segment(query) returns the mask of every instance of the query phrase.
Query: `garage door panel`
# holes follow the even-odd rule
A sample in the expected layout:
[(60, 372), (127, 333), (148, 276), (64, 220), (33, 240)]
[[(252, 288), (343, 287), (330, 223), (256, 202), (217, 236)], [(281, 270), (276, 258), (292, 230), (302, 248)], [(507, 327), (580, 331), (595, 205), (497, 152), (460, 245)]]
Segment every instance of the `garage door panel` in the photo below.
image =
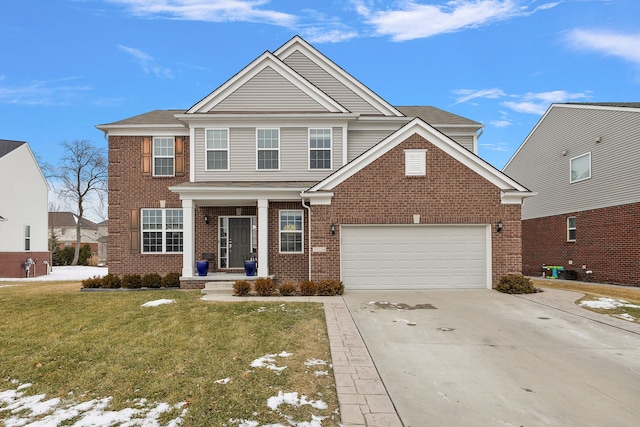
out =
[(401, 289), (482, 288), (486, 287), (487, 268), (486, 251), (486, 226), (353, 226), (343, 225), (341, 229), (342, 271), (342, 278), (347, 289)]

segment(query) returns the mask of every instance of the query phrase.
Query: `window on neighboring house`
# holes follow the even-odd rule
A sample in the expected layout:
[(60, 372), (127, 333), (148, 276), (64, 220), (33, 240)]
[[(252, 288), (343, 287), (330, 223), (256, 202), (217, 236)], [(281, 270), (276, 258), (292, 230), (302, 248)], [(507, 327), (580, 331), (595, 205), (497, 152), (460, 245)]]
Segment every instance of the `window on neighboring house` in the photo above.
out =
[(206, 145), (206, 170), (229, 170), (229, 145), (228, 136), (229, 134), (227, 129), (208, 129), (205, 131)]
[(30, 242), (31, 238), (30, 233), (30, 225), (25, 225), (24, 231), (25, 243), (25, 251), (30, 251)]
[(174, 168), (175, 142), (173, 137), (153, 137), (153, 176), (174, 176)]
[(567, 220), (567, 241), (576, 241), (576, 217), (568, 217)]
[(281, 210), (279, 213), (280, 252), (295, 253), (303, 253), (303, 210)]
[(580, 156), (575, 157), (570, 160), (570, 182), (572, 183), (584, 180), (591, 178), (591, 153), (587, 153)]
[(279, 147), (279, 129), (257, 129), (257, 170), (279, 170), (279, 156), (280, 152)]
[(182, 209), (142, 209), (142, 253), (174, 253), (183, 251), (183, 213)]
[(331, 169), (332, 139), (332, 129), (309, 129), (309, 169)]

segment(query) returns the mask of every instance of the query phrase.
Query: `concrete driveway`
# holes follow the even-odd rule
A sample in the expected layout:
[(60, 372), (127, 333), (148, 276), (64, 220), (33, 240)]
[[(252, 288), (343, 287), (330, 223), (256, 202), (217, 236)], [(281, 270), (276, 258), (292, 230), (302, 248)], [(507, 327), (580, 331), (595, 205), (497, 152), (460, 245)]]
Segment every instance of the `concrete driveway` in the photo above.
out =
[(405, 427), (445, 426), (637, 426), (640, 419), (640, 325), (589, 313), (571, 303), (582, 295), (563, 291), (550, 291), (523, 298), (490, 290), (453, 290), (449, 291), (346, 291), (344, 299)]

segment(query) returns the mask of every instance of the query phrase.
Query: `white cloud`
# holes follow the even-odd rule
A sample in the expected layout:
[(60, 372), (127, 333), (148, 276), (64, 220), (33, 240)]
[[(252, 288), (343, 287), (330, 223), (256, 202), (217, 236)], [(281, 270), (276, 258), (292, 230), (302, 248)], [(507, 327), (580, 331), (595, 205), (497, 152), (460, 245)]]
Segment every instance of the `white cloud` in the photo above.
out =
[(504, 97), (507, 95), (500, 89), (496, 88), (489, 89), (483, 89), (479, 90), (467, 89), (459, 89), (452, 91), (458, 95), (462, 95), (456, 99), (455, 104), (464, 103), (477, 98), (485, 98), (494, 99)]
[(109, 0), (109, 2), (127, 5), (134, 14), (143, 16), (164, 17), (174, 19), (213, 22), (252, 22), (265, 23), (282, 26), (292, 26), (298, 18), (291, 14), (260, 8), (270, 2), (266, 0)]
[(354, 38), (358, 36), (357, 32), (346, 29), (346, 30), (337, 29), (329, 30), (325, 27), (318, 28), (310, 28), (303, 30), (303, 35), (306, 40), (311, 43), (336, 43), (346, 41)]
[(640, 34), (624, 34), (601, 30), (587, 30), (575, 29), (570, 31), (567, 38), (572, 45), (576, 48), (594, 50), (602, 53), (608, 55), (616, 56), (640, 66)]
[(511, 96), (517, 100), (513, 101), (505, 101), (500, 104), (520, 113), (537, 114), (542, 115), (552, 103), (561, 103), (584, 100), (590, 97), (589, 92), (574, 93), (563, 91), (548, 91), (550, 92), (528, 93), (523, 95)]
[(153, 57), (146, 53), (138, 49), (121, 45), (117, 48), (133, 57), (145, 73), (150, 73), (155, 75), (156, 77), (169, 78), (173, 77), (171, 69), (162, 67), (158, 65)]
[(479, 144), (481, 148), (491, 151), (500, 152), (504, 152), (511, 151), (510, 147), (505, 143), (501, 142), (497, 142), (499, 143), (483, 143)]
[(519, 16), (526, 16), (541, 10), (550, 9), (559, 3), (546, 3), (531, 10), (519, 0), (453, 0), (441, 5), (423, 4), (410, 0), (401, 3), (401, 7), (394, 10), (380, 10), (372, 11), (363, 1), (357, 0), (354, 4), (357, 12), (370, 24), (374, 26), (378, 34), (391, 36), (394, 41), (403, 41), (434, 36), (439, 34), (459, 31), (465, 29), (478, 27)]
[(503, 128), (508, 127), (513, 124), (512, 123), (511, 121), (503, 119), (499, 120), (497, 120), (489, 122), (492, 126), (499, 128)]
[[(73, 100), (92, 90), (91, 86), (82, 84), (72, 85), (66, 84), (61, 82), (73, 81), (79, 79), (76, 77), (70, 77), (49, 81), (34, 81), (21, 85), (14, 86), (6, 85), (0, 85), (0, 103), (27, 105), (67, 105)], [(5, 76), (1, 76), (0, 81), (6, 81)]]

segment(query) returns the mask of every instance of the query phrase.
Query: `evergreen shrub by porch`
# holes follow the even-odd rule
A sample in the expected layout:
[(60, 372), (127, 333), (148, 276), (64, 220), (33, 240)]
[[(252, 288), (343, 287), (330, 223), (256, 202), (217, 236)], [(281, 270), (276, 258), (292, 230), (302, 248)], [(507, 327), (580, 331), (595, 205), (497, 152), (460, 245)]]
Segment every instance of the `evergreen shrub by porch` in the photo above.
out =
[(166, 288), (175, 287), (179, 287), (180, 283), (179, 278), (180, 280), (180, 274), (178, 273), (172, 272), (174, 273), (169, 273), (163, 277), (161, 283), (163, 288), (164, 287), (168, 287)]
[(496, 287), (496, 291), (497, 290), (504, 293), (513, 294), (521, 294), (534, 293), (539, 291), (533, 286), (532, 281), (528, 278), (521, 275), (514, 274), (510, 274), (502, 277)]
[(86, 279), (81, 282), (82, 288), (93, 288), (93, 289), (102, 287), (102, 278), (97, 276), (94, 276), (94, 277)]
[(307, 296), (311, 296), (315, 295), (317, 290), (317, 286), (315, 282), (308, 280), (304, 280), (299, 283), (298, 289), (299, 288), (300, 295)]
[(249, 282), (245, 280), (238, 280), (234, 283), (233, 287), (234, 295), (239, 296), (244, 296), (248, 295), (251, 289), (251, 286)]
[(255, 280), (254, 289), (258, 295), (263, 296), (270, 296), (274, 292), (275, 288), (275, 284), (271, 278), (259, 278)]
[(324, 280), (320, 280), (317, 284), (317, 294), (323, 296), (329, 296), (342, 295), (344, 292), (344, 286), (341, 281), (335, 280), (326, 279)]
[(140, 275), (136, 274), (130, 274), (128, 275), (124, 275), (121, 280), (121, 284), (122, 288), (131, 289), (137, 289), (142, 287), (142, 280)]
[(151, 273), (153, 274), (148, 274), (142, 277), (142, 285), (143, 287), (152, 288), (160, 288), (162, 284), (162, 280), (161, 276), (155, 273)]
[(100, 286), (104, 289), (116, 289), (121, 287), (121, 279), (117, 275), (109, 273), (102, 278), (102, 286)]
[(278, 285), (278, 290), (281, 295), (286, 296), (290, 296), (296, 293), (296, 286), (293, 282), (289, 281), (286, 281)]

